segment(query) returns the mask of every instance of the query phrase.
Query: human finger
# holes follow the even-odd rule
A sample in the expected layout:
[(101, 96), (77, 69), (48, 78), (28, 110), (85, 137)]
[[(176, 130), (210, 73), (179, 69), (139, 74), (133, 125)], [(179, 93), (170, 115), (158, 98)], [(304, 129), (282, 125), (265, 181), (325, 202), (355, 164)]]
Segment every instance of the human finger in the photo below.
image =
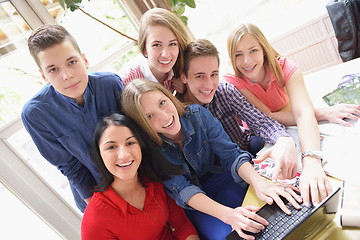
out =
[(286, 214), (291, 215), (291, 213), (289, 209), (288, 209), (284, 203), (280, 198), (278, 195), (274, 195), (276, 196), (273, 196), (273, 199), (280, 209), (286, 213)]
[[(283, 192), (280, 194), (289, 201), (296, 209), (300, 209), (301, 207), (298, 203), (298, 199), (300, 203), (302, 201), (301, 197), (296, 194), (290, 187), (283, 187)], [(301, 198), (298, 198), (299, 197)]]
[(272, 180), (275, 184), (277, 181), (277, 180), (279, 177), (281, 169), (281, 165), (278, 163), (276, 163), (272, 174)]
[[(243, 215), (250, 219), (254, 220), (259, 223), (263, 225), (268, 225), (269, 223), (268, 224), (267, 220), (260, 216), (254, 211), (253, 210), (255, 209), (253, 209), (245, 208), (251, 211), (244, 212)], [(256, 207), (256, 211), (260, 210), (260, 208)], [(250, 207), (255, 207), (253, 206), (247, 206)]]
[(304, 182), (301, 178), (300, 180), (299, 187), (301, 195), (302, 198), (305, 206), (309, 207), (311, 206), (310, 201), (310, 193), (309, 189), (310, 187), (308, 182), (306, 181)]
[(240, 228), (238, 229), (234, 229), (238, 234), (241, 238), (248, 240), (255, 240), (255, 237), (253, 235), (249, 235), (243, 232), (244, 231)]
[(319, 199), (319, 193), (318, 182), (314, 183), (316, 184), (310, 184), (310, 188), (311, 200), (314, 206), (318, 206), (319, 202), (320, 202)]
[(329, 192), (327, 190), (325, 181), (320, 181), (318, 184), (318, 189), (319, 197), (320, 197), (319, 201), (321, 201), (326, 198), (329, 194)]

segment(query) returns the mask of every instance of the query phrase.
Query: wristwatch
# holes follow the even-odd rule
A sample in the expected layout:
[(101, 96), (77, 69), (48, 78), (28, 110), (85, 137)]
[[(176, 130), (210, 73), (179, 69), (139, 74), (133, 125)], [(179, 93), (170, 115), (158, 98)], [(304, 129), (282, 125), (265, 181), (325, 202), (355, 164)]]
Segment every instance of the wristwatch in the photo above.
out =
[(320, 160), (321, 160), (322, 165), (324, 165), (325, 164), (323, 160), (323, 155), (322, 151), (318, 150), (308, 150), (310, 151), (306, 151), (302, 153), (301, 154), (301, 159), (302, 159), (308, 156), (316, 158)]

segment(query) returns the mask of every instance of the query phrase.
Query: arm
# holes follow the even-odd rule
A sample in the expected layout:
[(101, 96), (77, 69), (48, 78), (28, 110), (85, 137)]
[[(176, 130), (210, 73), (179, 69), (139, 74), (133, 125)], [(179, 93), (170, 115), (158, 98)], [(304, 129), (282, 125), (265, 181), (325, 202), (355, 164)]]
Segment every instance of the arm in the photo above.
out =
[(93, 193), (92, 189), (95, 183), (95, 181), (91, 173), (86, 166), (85, 166), (77, 159), (70, 153), (69, 153), (53, 134), (42, 124), (42, 121), (37, 121), (38, 117), (32, 117), (31, 113), (26, 112), (22, 114), (22, 120), (26, 129), (37, 147), (42, 156), (50, 163), (55, 166), (60, 170), (62, 174), (66, 176), (76, 189), (80, 195), (83, 199), (91, 197)]
[[(316, 121), (312, 104), (305, 87), (301, 71), (297, 70), (289, 80), (286, 86), (290, 101), (293, 114), (296, 120), (298, 131), (299, 140), (301, 145), (301, 151), (303, 152), (311, 150), (320, 150), (320, 137), (318, 125)], [(303, 165), (302, 173), (300, 179), (300, 191), (303, 197), (305, 204), (309, 204), (310, 198), (315, 205), (316, 205), (331, 192), (331, 186), (323, 170), (319, 159), (310, 156), (304, 158), (302, 163)]]
[(274, 119), (280, 123), (286, 126), (291, 126), (296, 125), (296, 121), (291, 111), (285, 111), (271, 112), (269, 108), (256, 97), (250, 90), (246, 89), (238, 89), (248, 100), (251, 104), (252, 104), (258, 109), (264, 113), (268, 116)]
[(233, 87), (229, 86), (227, 92), (232, 96), (229, 100), (236, 115), (245, 121), (255, 133), (271, 143), (275, 145), (267, 150), (264, 154), (254, 161), (255, 163), (259, 163), (263, 161), (267, 158), (273, 159), (276, 163), (276, 165), (273, 176), (275, 182), (277, 178), (284, 179), (290, 179), (296, 176), (298, 164), (297, 159), (297, 155), (294, 140), (289, 135), (285, 129), (285, 127), (273, 119), (267, 116), (247, 101), (243, 95), (238, 90), (233, 91)]
[(250, 128), (256, 135), (261, 137), (268, 143), (275, 144), (279, 137), (290, 137), (284, 125), (281, 124), (268, 116), (263, 112), (258, 109), (246, 99), (247, 98), (231, 84), (227, 83), (225, 89), (224, 85), (219, 85), (218, 91), (219, 97), (223, 98), (224, 97), (226, 98), (226, 102), (229, 104), (230, 108), (235, 114), (239, 118), (245, 121)]
[[(197, 210), (210, 215), (232, 226), (232, 228), (236, 230), (241, 237), (248, 239), (253, 239), (248, 235), (247, 235), (242, 231), (244, 230), (256, 233), (265, 228), (264, 225), (268, 225), (267, 221), (255, 213), (259, 208), (251, 206), (244, 206), (233, 209), (216, 202), (203, 194), (199, 193), (191, 197), (188, 202), (188, 205)], [(253, 185), (256, 191), (257, 195), (261, 200), (271, 204), (275, 201), (283, 211), (289, 214), (289, 211), (279, 197), (281, 195), (288, 199), (296, 208), (300, 208), (299, 204), (295, 201), (301, 202), (301, 197), (296, 194), (293, 190), (297, 190), (293, 187), (285, 188), (281, 185), (267, 182), (257, 174), (251, 164), (247, 162), (245, 163), (239, 168), (238, 173), (244, 180)]]
[(344, 120), (345, 118), (355, 120), (355, 121), (359, 120), (360, 116), (360, 105), (356, 104), (337, 104), (337, 105), (320, 108), (315, 109), (315, 113), (317, 121), (325, 120), (336, 123), (346, 126), (351, 126), (353, 125), (349, 123)]
[[(354, 120), (358, 120), (360, 117), (360, 105), (354, 104), (337, 104), (339, 105), (330, 106), (322, 108), (315, 108), (315, 116), (317, 121), (327, 121), (337, 123), (346, 126), (351, 126), (351, 124), (343, 120), (346, 118)], [(268, 116), (274, 119), (280, 123), (286, 126), (291, 126), (296, 125), (296, 119), (293, 115), (292, 111), (288, 110), (290, 106), (285, 106), (282, 110), (275, 112), (271, 112), (266, 105), (261, 102), (250, 90), (244, 89), (238, 89), (249, 101), (251, 103)], [(298, 74), (296, 72), (300, 72), (297, 69), (294, 74)]]

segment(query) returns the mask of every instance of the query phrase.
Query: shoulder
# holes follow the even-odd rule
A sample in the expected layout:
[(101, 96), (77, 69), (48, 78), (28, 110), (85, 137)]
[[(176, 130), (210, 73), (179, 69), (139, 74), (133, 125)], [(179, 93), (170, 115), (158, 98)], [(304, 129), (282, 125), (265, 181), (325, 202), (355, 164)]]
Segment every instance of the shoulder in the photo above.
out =
[(197, 114), (203, 111), (203, 110), (207, 110), (205, 108), (198, 104), (192, 104), (188, 105), (185, 109), (185, 115), (192, 115)]
[(133, 80), (139, 78), (143, 78), (144, 76), (143, 72), (141, 70), (141, 65), (139, 64), (130, 68), (126, 73), (122, 74), (121, 75), (122, 80), (125, 85), (132, 81)]
[(28, 116), (36, 109), (41, 108), (41, 107), (49, 104), (50, 100), (58, 94), (51, 84), (47, 84), (41, 89), (29, 100), (24, 104), (22, 111), (22, 116)]
[(285, 57), (279, 57), (277, 60), (279, 64), (283, 70), (286, 69), (298, 68), (298, 65), (296, 63), (289, 59)]
[(232, 83), (233, 82), (238, 80), (238, 79), (235, 75), (230, 73), (227, 73), (222, 77), (224, 81)]
[(227, 95), (225, 94), (230, 93), (239, 92), (232, 83), (228, 82), (220, 82), (218, 85), (217, 91), (216, 92), (222, 95)]
[(212, 119), (210, 118), (214, 116), (212, 114), (209, 110), (202, 106), (198, 104), (191, 104), (187, 106), (185, 110), (185, 114), (184, 117), (194, 123), (197, 122), (201, 123), (201, 122), (207, 121)]
[(222, 77), (222, 80), (232, 84), (233, 85), (237, 88), (239, 89), (243, 89), (246, 88), (245, 85), (247, 83), (245, 79), (241, 78), (238, 77), (233, 74), (227, 73)]
[(121, 81), (121, 80), (120, 76), (115, 73), (107, 72), (93, 72), (95, 73), (90, 73), (88, 74), (89, 78), (89, 82), (92, 84), (98, 84), (115, 83), (120, 83)]
[(279, 59), (278, 57), (278, 61), (282, 69), (284, 77), (285, 82), (287, 82), (289, 79), (299, 67), (296, 63), (289, 59), (284, 57), (280, 57)]

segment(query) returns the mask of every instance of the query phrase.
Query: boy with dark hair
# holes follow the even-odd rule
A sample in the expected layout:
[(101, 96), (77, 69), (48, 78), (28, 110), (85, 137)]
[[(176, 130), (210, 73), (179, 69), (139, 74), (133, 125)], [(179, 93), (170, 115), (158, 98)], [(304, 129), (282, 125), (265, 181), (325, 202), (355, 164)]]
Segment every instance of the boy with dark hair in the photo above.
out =
[[(211, 42), (205, 39), (199, 39), (189, 44), (185, 50), (184, 56), (184, 70), (181, 76), (183, 83), (186, 84), (186, 90), (182, 97), (184, 102), (196, 103), (201, 105), (208, 109), (222, 124), (226, 132), (230, 137), (233, 142), (238, 144), (241, 149), (250, 151), (254, 156), (259, 149), (257, 138), (255, 138), (255, 145), (251, 140), (252, 136), (250, 134), (251, 131), (264, 140), (274, 145), (261, 156), (261, 161), (269, 157), (276, 161), (276, 166), (274, 170), (273, 179), (282, 178), (283, 175), (295, 177), (297, 172), (297, 155), (294, 140), (290, 137), (284, 126), (273, 119), (267, 116), (247, 101), (245, 97), (230, 83), (222, 82), (219, 83), (219, 58), (217, 49)], [(238, 125), (238, 119), (244, 120), (252, 131), (244, 130)]]
[(78, 208), (83, 212), (87, 203), (91, 198), (96, 184), (100, 179), (100, 175), (96, 166), (91, 157), (91, 141), (93, 132), (99, 120), (104, 117), (119, 111), (119, 101), (123, 87), (120, 77), (113, 73), (101, 72), (88, 74), (87, 70), (89, 65), (86, 57), (81, 51), (75, 39), (65, 28), (59, 25), (44, 25), (33, 31), (28, 40), (29, 51), (37, 64), (42, 77), (48, 84), (41, 89), (36, 95), (25, 104), (21, 115), (23, 123), (43, 157), (58, 168), (68, 179)]

